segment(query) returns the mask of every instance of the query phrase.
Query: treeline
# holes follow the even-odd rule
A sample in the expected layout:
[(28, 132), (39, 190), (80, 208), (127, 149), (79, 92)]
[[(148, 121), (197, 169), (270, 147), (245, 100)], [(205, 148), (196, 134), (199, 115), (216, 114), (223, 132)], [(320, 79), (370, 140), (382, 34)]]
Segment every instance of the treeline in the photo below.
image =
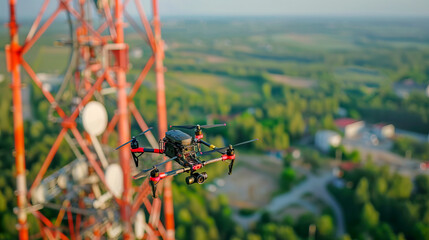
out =
[[(322, 240), (326, 240), (335, 238), (335, 222), (332, 213), (328, 208), (324, 209), (320, 216), (316, 216), (310, 213), (306, 213), (295, 219), (287, 215), (280, 219), (272, 217), (267, 213), (263, 213), (260, 219), (246, 230), (232, 220), (233, 210), (229, 206), (226, 196), (220, 195), (216, 197), (210, 195), (203, 189), (205, 185), (197, 185), (187, 186), (181, 183), (173, 184), (173, 195), (175, 206), (176, 236), (177, 240), (220, 239), (232, 239), (236, 240), (240, 239), (251, 240), (279, 239), (290, 240), (307, 239), (312, 236)], [(314, 226), (315, 230), (313, 233), (309, 232), (309, 226)]]
[(337, 188), (331, 185), (329, 188), (332, 194), (337, 198), (343, 209), (347, 225), (347, 230), (352, 239), (365, 239), (369, 238), (381, 240), (387, 239), (391, 240), (414, 239), (429, 239), (429, 204), (427, 200), (429, 196), (429, 176), (425, 175), (419, 175), (413, 180), (408, 177), (395, 173), (390, 172), (389, 166), (377, 167), (370, 162), (362, 168), (356, 169), (349, 172), (345, 172), (343, 179), (345, 183), (345, 187), (341, 188)]

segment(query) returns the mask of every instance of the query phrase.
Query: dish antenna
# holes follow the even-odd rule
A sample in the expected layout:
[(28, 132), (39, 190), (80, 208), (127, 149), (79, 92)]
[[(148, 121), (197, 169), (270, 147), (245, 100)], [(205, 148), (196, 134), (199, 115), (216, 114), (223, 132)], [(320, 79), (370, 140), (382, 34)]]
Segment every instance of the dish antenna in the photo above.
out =
[(106, 128), (107, 127), (108, 119), (107, 113), (105, 108), (104, 105), (99, 102), (94, 101), (90, 101), (84, 108), (81, 115), (83, 124), (85, 131), (94, 136), (98, 136), (102, 134)]
[(144, 212), (141, 210), (139, 210), (136, 215), (135, 220), (134, 227), (135, 233), (135, 237), (138, 239), (142, 239), (144, 235), (146, 227), (146, 223), (145, 216)]
[(108, 163), (101, 146), (97, 138), (97, 136), (101, 135), (105, 130), (107, 126), (108, 120), (107, 112), (103, 104), (99, 102), (95, 101), (90, 101), (85, 107), (82, 112), (82, 120), (85, 131), (89, 134), (95, 150), (104, 168), (107, 168)]
[(122, 194), (123, 190), (123, 173), (121, 168), (120, 165), (115, 163), (108, 166), (106, 170), (105, 176), (107, 185), (110, 190), (115, 197), (120, 198)]

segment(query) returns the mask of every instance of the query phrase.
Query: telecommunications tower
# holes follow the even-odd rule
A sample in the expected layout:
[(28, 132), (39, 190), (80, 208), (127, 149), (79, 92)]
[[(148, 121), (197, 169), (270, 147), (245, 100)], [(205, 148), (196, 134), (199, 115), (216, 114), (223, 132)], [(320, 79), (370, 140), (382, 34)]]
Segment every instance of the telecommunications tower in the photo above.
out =
[[(18, 230), (20, 239), (38, 238), (51, 239), (96, 239), (100, 238), (147, 239), (159, 238), (174, 239), (174, 222), (171, 183), (168, 179), (158, 188), (164, 199), (152, 199), (147, 179), (141, 186), (132, 186), (130, 153), (127, 148), (121, 148), (117, 154), (107, 142), (113, 138), (118, 145), (130, 139), (130, 124), (132, 116), (143, 131), (149, 128), (137, 109), (133, 99), (151, 68), (155, 71), (156, 81), (158, 124), (158, 135), (161, 139), (167, 130), (166, 106), (164, 88), (164, 44), (162, 40), (157, 0), (152, 0), (152, 22), (147, 19), (141, 0), (44, 0), (38, 14), (29, 30), (21, 42), (16, 12), (16, 0), (8, 0), (10, 11), (10, 20), (8, 25), (10, 32), (10, 43), (6, 47), (7, 67), (12, 76), (13, 106), (17, 191), (17, 202)], [(58, 135), (35, 178), (27, 183), (26, 178), (25, 142), (23, 116), (21, 71), (25, 72), (43, 94), (50, 106), (49, 117), (58, 127)], [(53, 90), (46, 87), (25, 57), (29, 51), (56, 21), (64, 19), (59, 19), (59, 14), (66, 14), (70, 35), (69, 39), (56, 43), (72, 47), (69, 65), (58, 89)], [(126, 42), (125, 28), (133, 28), (141, 37), (141, 42), (148, 45), (152, 53), (135, 81), (127, 81), (127, 73), (130, 69), (129, 56), (129, 46)], [(67, 142), (76, 156), (59, 169), (49, 169), (51, 164), (63, 140)], [(34, 215), (38, 222), (40, 232), (35, 236), (29, 236), (27, 217), (30, 214)], [(157, 141), (149, 131), (146, 135), (151, 145), (157, 146)], [(138, 20), (134, 20), (130, 13), (131, 8), (138, 11)], [(108, 97), (114, 104), (114, 108), (105, 107)], [(53, 6), (55, 9), (51, 15), (45, 17), (45, 12)], [(166, 165), (167, 171), (171, 168), (171, 162)], [(53, 173), (46, 177), (48, 170)]]

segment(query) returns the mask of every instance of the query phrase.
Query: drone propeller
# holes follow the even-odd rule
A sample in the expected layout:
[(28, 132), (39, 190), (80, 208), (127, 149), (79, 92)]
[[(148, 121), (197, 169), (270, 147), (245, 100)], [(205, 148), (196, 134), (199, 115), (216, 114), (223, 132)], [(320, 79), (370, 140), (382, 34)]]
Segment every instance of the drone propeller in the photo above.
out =
[(136, 140), (136, 138), (144, 134), (152, 129), (152, 127), (149, 128), (143, 132), (137, 135), (138, 136), (133, 136), (131, 140), (117, 147), (115, 150), (117, 150), (122, 147), (126, 145), (135, 140)]
[(168, 162), (176, 159), (178, 157), (174, 157), (169, 159), (168, 159), (158, 164), (153, 166), (152, 168), (143, 170), (132, 178), (136, 179), (139, 179), (146, 176), (148, 172), (149, 172), (164, 164)]
[(214, 152), (218, 152), (222, 154), (224, 154), (228, 153), (223, 150), (230, 150), (228, 149), (234, 150), (233, 147), (235, 147), (246, 144), (259, 140), (260, 139), (253, 139), (251, 140), (239, 143), (234, 145), (230, 145), (226, 147), (218, 148), (217, 148), (213, 150), (200, 153), (201, 155), (208, 154)]
[(170, 125), (170, 128), (177, 128), (190, 129), (194, 129), (194, 128), (198, 129), (203, 128), (205, 129), (217, 127), (226, 126), (226, 123), (224, 123), (222, 124), (205, 125), (197, 125), (199, 124), (195, 125)]

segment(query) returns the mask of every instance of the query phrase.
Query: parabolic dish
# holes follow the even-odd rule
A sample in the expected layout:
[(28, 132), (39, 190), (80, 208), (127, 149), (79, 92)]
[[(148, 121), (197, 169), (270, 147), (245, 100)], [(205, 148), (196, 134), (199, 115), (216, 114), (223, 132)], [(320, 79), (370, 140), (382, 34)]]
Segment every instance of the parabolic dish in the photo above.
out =
[(90, 101), (84, 108), (81, 115), (84, 128), (90, 135), (98, 136), (103, 133), (106, 128), (108, 122), (108, 118), (106, 110), (103, 104), (100, 103), (95, 101)]
[(85, 179), (88, 175), (88, 165), (85, 161), (81, 160), (79, 160), (74, 166), (72, 169), (72, 177), (74, 180), (74, 181), (78, 182)]
[(43, 185), (38, 185), (40, 186), (36, 187), (32, 194), (32, 201), (35, 203), (45, 203), (46, 199), (47, 191), (46, 187)]
[(123, 173), (121, 168), (119, 164), (112, 164), (107, 167), (105, 175), (106, 183), (108, 187), (111, 191), (114, 196), (117, 197), (121, 197), (121, 195), (123, 191)]
[(134, 227), (135, 233), (135, 237), (138, 239), (142, 239), (144, 235), (146, 223), (145, 220), (145, 215), (143, 211), (141, 210), (139, 210), (136, 215), (135, 220)]

